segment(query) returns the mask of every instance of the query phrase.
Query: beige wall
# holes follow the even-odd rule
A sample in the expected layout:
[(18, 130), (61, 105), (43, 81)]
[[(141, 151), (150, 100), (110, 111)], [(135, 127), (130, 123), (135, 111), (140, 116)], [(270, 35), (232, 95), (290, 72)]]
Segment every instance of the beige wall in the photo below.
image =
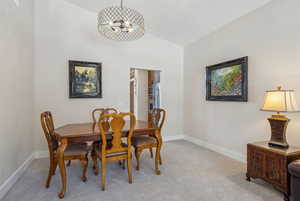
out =
[(0, 89), (1, 93), (0, 106), (0, 159), (1, 163), (0, 168), (0, 186), (32, 153), (34, 148), (32, 130), (33, 106), (33, 0), (25, 0), (21, 1), (19, 7), (11, 0), (0, 0), (0, 57), (1, 61), (0, 74)]
[[(39, 125), (39, 113), (45, 110), (52, 110), (57, 126), (73, 122), (84, 122), (90, 120), (90, 112), (93, 108), (113, 106), (123, 111), (129, 111), (129, 68), (148, 68), (154, 70), (162, 70), (161, 79), (163, 101), (162, 105), (168, 112), (164, 136), (183, 135), (183, 108), (184, 110), (184, 133), (201, 141), (229, 150), (243, 158), (245, 155), (246, 143), (255, 141), (268, 139), (270, 130), (266, 118), (271, 114), (259, 111), (263, 98), (264, 91), (281, 85), (285, 88), (294, 89), (298, 92), (298, 101), (300, 102), (300, 43), (299, 35), (300, 31), (299, 11), (300, 2), (296, 0), (274, 0), (269, 4), (196, 42), (184, 47), (184, 67), (183, 69), (183, 48), (148, 34), (140, 40), (129, 43), (117, 43), (102, 38), (96, 31), (97, 14), (78, 7), (62, 0), (35, 1), (34, 38), (35, 57), (33, 65), (33, 0), (22, 0), (19, 7), (10, 0), (0, 0), (0, 57), (2, 62), (0, 83), (1, 95), (0, 106), (1, 110), (0, 117), (0, 155), (1, 164), (0, 169), (0, 184), (4, 182), (24, 161), (35, 150), (46, 150), (46, 144)], [(249, 103), (215, 102), (205, 102), (205, 66), (236, 58), (249, 55)], [(68, 59), (103, 62), (103, 99), (68, 100)], [(300, 146), (300, 137), (298, 133), (300, 129), (300, 114), (289, 114), (292, 121), (288, 128), (288, 139), (290, 144)], [(32, 133), (32, 119), (34, 123), (34, 130)], [(184, 93), (182, 88), (184, 79)], [(184, 96), (184, 109), (182, 106)]]
[[(241, 18), (200, 40), (185, 47), (184, 66), (184, 103), (185, 121), (184, 130), (185, 134), (195, 138), (216, 147), (218, 147), (236, 154), (241, 158), (245, 158), (246, 144), (250, 142), (264, 140), (268, 140), (270, 136), (270, 128), (266, 118), (272, 114), (265, 112), (259, 111), (263, 100), (264, 91), (275, 88), (276, 86), (280, 85), (287, 89), (295, 89), (298, 94), (298, 101), (300, 104), (300, 39), (299, 35), (300, 31), (300, 0), (275, 0), (248, 15)], [(244, 56), (249, 56), (249, 102), (245, 103), (227, 102), (206, 102), (205, 97), (205, 66), (215, 64), (220, 62), (237, 58)], [(300, 114), (290, 114), (289, 116), (292, 120), (288, 128), (288, 140), (290, 144), (300, 146)]]
[[(183, 76), (182, 72), (183, 56), (183, 48), (148, 34), (139, 40), (131, 42), (115, 42), (104, 39), (97, 31), (97, 13), (91, 12), (62, 0), (45, 0), (41, 1), (36, 1), (35, 8), (35, 111), (35, 138), (36, 150), (47, 150), (45, 140), (42, 135), (38, 119), (40, 112), (47, 110), (52, 111), (55, 119), (56, 126), (60, 126), (67, 123), (91, 121), (91, 112), (93, 108), (100, 107), (115, 107), (122, 111), (129, 111), (130, 94), (129, 85), (130, 68), (147, 68), (157, 70), (162, 70), (162, 86), (164, 99), (163, 106), (168, 112), (168, 116), (163, 135), (168, 136), (182, 135), (183, 129), (183, 123), (179, 124), (182, 120), (183, 112), (182, 88)], [(103, 99), (68, 99), (68, 59), (101, 62), (102, 62), (103, 74)]]

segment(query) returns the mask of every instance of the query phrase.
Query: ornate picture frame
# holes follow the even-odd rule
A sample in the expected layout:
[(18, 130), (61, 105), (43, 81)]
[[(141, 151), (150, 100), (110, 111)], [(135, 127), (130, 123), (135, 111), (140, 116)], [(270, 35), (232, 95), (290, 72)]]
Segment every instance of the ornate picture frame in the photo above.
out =
[(79, 61), (70, 60), (69, 63), (69, 98), (102, 98), (102, 64), (100, 63), (91, 62)]
[(206, 67), (206, 101), (231, 101), (248, 102), (248, 57), (243, 57), (237, 59), (209, 66)]

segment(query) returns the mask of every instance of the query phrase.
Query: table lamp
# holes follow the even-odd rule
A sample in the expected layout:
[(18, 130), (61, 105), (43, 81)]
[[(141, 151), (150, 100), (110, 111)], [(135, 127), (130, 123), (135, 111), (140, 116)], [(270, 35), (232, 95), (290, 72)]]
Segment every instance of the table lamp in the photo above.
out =
[(281, 112), (287, 113), (292, 112), (299, 112), (299, 110), (296, 103), (294, 90), (282, 90), (282, 87), (278, 87), (277, 90), (274, 90), (266, 91), (264, 101), (263, 107), (260, 109), (263, 111), (267, 111), (276, 112), (278, 113), (274, 114), (269, 118), (268, 119), (271, 126), (271, 139), (268, 144), (270, 145), (268, 146), (277, 146), (283, 148), (288, 148), (289, 146), (286, 139), (286, 132), (287, 126), (290, 120), (285, 116)]

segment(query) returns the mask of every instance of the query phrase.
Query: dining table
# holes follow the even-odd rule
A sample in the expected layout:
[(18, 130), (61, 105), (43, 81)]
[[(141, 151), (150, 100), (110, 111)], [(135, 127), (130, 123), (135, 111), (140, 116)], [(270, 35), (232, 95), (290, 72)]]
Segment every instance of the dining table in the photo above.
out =
[[(59, 198), (63, 198), (67, 190), (67, 177), (65, 164), (64, 159), (64, 152), (68, 145), (68, 144), (72, 143), (93, 142), (101, 140), (101, 138), (98, 126), (93, 123), (76, 123), (74, 124), (68, 124), (60, 127), (54, 130), (54, 133), (59, 143), (59, 146), (57, 151), (58, 157), (58, 164), (60, 172), (62, 185), (59, 194), (58, 193)], [(158, 145), (156, 150), (155, 157), (155, 173), (159, 175), (160, 173), (159, 166), (159, 162), (160, 152), (162, 144), (162, 139), (161, 134), (159, 128), (150, 122), (146, 121), (137, 120), (136, 125), (133, 132), (133, 136), (146, 135), (152, 135), (156, 137)], [(122, 130), (122, 136), (125, 137), (128, 135), (131, 122), (130, 120), (127, 120)], [(110, 129), (105, 135), (112, 135), (112, 131)]]

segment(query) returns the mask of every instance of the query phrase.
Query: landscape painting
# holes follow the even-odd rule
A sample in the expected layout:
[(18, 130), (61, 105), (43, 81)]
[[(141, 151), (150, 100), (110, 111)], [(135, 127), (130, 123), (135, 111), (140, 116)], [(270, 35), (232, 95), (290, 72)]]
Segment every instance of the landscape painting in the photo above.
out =
[(97, 72), (95, 68), (83, 67), (79, 66), (75, 66), (75, 73), (74, 77), (75, 81), (75, 92), (78, 93), (96, 93), (97, 89)]
[(242, 72), (241, 65), (236, 65), (234, 66), (228, 67), (220, 69), (214, 70), (211, 73), (211, 95), (214, 96), (238, 96), (242, 95)]
[(242, 58), (238, 59), (207, 67), (207, 97), (206, 95), (207, 100), (226, 101), (247, 101), (247, 78), (248, 60), (246, 56)]
[(72, 98), (101, 98), (102, 96), (101, 83), (101, 64), (99, 63), (84, 62), (78, 61), (70, 61), (69, 64), (69, 68), (70, 92), (69, 97)]

